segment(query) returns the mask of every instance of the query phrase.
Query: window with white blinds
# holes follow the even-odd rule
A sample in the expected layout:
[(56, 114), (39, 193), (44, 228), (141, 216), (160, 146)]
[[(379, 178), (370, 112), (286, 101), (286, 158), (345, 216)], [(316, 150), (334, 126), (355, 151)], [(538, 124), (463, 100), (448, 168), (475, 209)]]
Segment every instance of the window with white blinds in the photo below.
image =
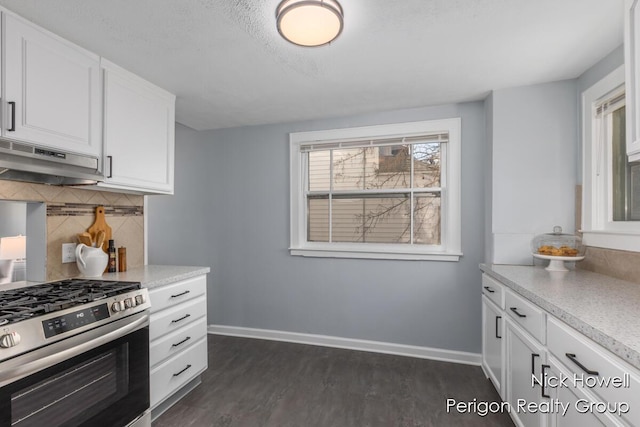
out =
[(460, 119), (442, 120), (291, 134), (291, 251), (292, 255), (372, 258), (458, 260), (460, 255)]
[(583, 241), (587, 246), (591, 246), (636, 252), (640, 251), (640, 162), (630, 162), (626, 149), (626, 121), (625, 76), (624, 67), (621, 66), (583, 92), (582, 99), (583, 148), (582, 219), (581, 229)]

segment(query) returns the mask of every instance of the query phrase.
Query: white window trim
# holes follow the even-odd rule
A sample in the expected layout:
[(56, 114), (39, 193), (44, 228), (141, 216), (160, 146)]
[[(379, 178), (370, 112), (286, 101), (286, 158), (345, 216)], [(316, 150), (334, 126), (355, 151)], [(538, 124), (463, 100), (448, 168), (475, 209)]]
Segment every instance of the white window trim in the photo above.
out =
[[(411, 260), (458, 261), (462, 255), (461, 244), (461, 118), (455, 118), (352, 128), (290, 133), (290, 255), (317, 257)], [(446, 166), (444, 181), (447, 185), (442, 190), (443, 203), (447, 204), (442, 221), (442, 245), (435, 247), (431, 246), (392, 244), (366, 244), (306, 242), (306, 225), (304, 187), (304, 166), (300, 146), (311, 142), (326, 143), (340, 140), (393, 137), (440, 131), (446, 131), (450, 135), (447, 147)]]
[(588, 246), (630, 251), (640, 252), (640, 222), (628, 222), (612, 221), (608, 216), (608, 208), (609, 202), (603, 205), (599, 201), (609, 185), (609, 178), (606, 173), (597, 177), (595, 172), (598, 168), (597, 141), (593, 136), (596, 132), (596, 123), (594, 119), (594, 104), (617, 87), (625, 83), (625, 73), (624, 66), (621, 66), (582, 93), (583, 152), (583, 182), (582, 223), (583, 243)]

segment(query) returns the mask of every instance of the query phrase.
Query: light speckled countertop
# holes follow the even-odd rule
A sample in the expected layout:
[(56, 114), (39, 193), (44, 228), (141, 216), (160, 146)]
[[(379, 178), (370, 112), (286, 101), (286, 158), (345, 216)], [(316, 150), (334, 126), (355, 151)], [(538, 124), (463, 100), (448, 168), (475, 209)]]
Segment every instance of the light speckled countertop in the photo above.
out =
[(577, 270), (566, 272), (548, 272), (542, 267), (499, 265), (488, 265), (480, 264), (481, 270), (503, 283), (508, 287), (574, 328), (637, 368), (640, 368), (640, 284), (633, 283), (582, 270)]
[(179, 281), (202, 275), (210, 272), (210, 267), (183, 266), (149, 265), (141, 267), (133, 268), (125, 272), (105, 274), (101, 277), (105, 280), (115, 280), (141, 282), (143, 286), (150, 289), (155, 287), (167, 285)]

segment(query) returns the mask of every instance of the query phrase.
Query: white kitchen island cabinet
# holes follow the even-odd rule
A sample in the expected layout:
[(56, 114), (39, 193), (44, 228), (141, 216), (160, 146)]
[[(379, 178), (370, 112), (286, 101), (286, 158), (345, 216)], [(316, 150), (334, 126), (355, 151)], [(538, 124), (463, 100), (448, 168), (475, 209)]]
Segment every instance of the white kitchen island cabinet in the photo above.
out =
[(640, 0), (625, 0), (625, 36), (624, 40), (625, 52), (626, 95), (627, 133), (626, 137), (627, 141), (627, 153), (630, 162), (636, 161), (640, 161), (640, 82), (639, 78), (640, 74)]
[(105, 181), (97, 185), (101, 187), (139, 192), (149, 194), (173, 194), (174, 186), (175, 102), (175, 96), (108, 61), (103, 58), (101, 62), (104, 82), (104, 161)]
[(28, 142), (42, 147), (101, 158), (102, 152), (102, 89), (100, 83), (100, 57), (35, 25), (10, 12), (2, 10), (3, 37), (2, 42), (3, 57), (2, 69), (4, 77), (2, 105), (3, 109), (2, 136), (14, 140)]
[[(493, 307), (496, 308), (497, 290), (503, 288), (504, 309), (501, 314), (506, 317), (504, 334), (506, 349), (501, 369), (503, 381), (497, 389), (510, 407), (510, 414), (516, 425), (528, 427), (595, 426), (640, 426), (640, 326), (640, 320), (637, 315), (637, 302), (640, 298), (640, 287), (635, 284), (585, 271), (573, 271), (557, 275), (538, 267), (496, 265), (490, 266), (482, 265), (484, 293), (487, 285), (494, 291)], [(483, 346), (483, 360), (491, 360), (493, 356), (484, 353), (494, 351), (491, 346)], [(483, 328), (483, 335), (495, 334), (493, 329)], [(483, 305), (488, 299), (486, 292), (483, 296)], [(483, 343), (491, 338), (483, 336)]]

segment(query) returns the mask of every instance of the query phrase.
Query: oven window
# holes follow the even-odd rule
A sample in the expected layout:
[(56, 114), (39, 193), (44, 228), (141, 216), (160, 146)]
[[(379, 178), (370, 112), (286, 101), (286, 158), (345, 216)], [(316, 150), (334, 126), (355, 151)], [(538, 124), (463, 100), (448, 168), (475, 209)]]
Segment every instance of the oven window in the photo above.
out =
[(88, 351), (0, 388), (0, 427), (53, 427), (104, 426), (123, 427), (135, 420), (149, 408), (149, 365), (148, 326), (101, 346)]
[[(128, 344), (126, 343), (116, 349), (103, 353), (84, 362), (18, 391), (11, 396), (12, 418), (12, 426), (27, 427), (36, 427), (48, 425), (63, 425), (72, 420), (80, 423), (89, 418), (93, 413), (101, 411), (128, 394)], [(87, 413), (86, 408), (92, 408), (91, 413)]]

